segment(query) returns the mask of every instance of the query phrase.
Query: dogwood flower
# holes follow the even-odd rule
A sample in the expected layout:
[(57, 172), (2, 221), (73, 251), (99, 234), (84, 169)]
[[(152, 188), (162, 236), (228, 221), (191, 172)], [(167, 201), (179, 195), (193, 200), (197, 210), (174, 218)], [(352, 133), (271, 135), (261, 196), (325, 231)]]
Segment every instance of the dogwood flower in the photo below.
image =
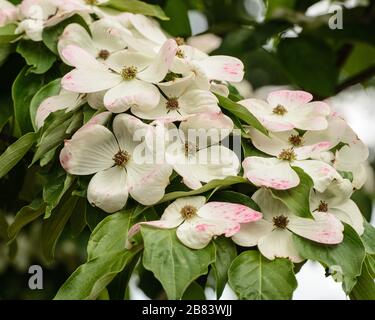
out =
[(303, 91), (280, 90), (269, 94), (266, 102), (262, 100), (254, 99), (241, 100), (239, 103), (246, 107), (267, 129), (274, 132), (287, 131), (297, 128), (304, 130), (324, 130), (328, 127), (327, 117), (330, 113), (330, 108), (326, 103), (317, 101), (311, 102), (313, 98), (311, 94)]
[(18, 8), (10, 2), (5, 0), (0, 0), (0, 27), (4, 26), (8, 24), (16, 21), (18, 17)]
[(260, 252), (267, 258), (271, 260), (278, 258), (287, 258), (296, 263), (300, 262), (304, 260), (298, 252), (293, 242), (293, 233), (305, 238), (319, 243), (328, 244), (337, 244), (342, 242), (344, 228), (340, 221), (332, 214), (325, 212), (316, 211), (312, 213), (315, 219), (302, 218), (295, 215), (279, 200), (273, 198), (269, 190), (261, 188), (251, 197), (259, 206), (263, 215), (263, 219), (254, 223), (242, 224), (240, 229), (232, 238), (235, 243), (241, 246), (249, 247), (257, 245)]
[(166, 161), (173, 166), (174, 170), (183, 177), (183, 181), (190, 189), (197, 189), (203, 186), (201, 182), (207, 183), (215, 179), (222, 179), (229, 176), (235, 176), (239, 173), (240, 165), (239, 160), (236, 154), (228, 148), (219, 144), (233, 129), (233, 123), (231, 119), (220, 112), (221, 113), (202, 113), (188, 118), (181, 123), (178, 131), (174, 125), (169, 123), (169, 132), (176, 132), (166, 149), (165, 153)]
[(323, 194), (312, 190), (310, 198), (310, 208), (312, 212), (316, 211), (329, 213), (333, 215), (343, 222), (351, 225), (356, 232), (360, 235), (364, 233), (364, 228), (363, 224), (364, 220), (362, 215), (358, 207), (354, 201), (350, 199), (350, 197), (353, 191), (352, 186), (349, 180), (345, 179), (340, 183), (333, 183)]
[[(126, 48), (126, 44), (120, 35), (121, 33), (117, 30), (123, 27), (112, 20), (106, 19), (101, 19), (90, 24), (90, 35), (86, 29), (80, 25), (75, 23), (69, 24), (64, 30), (58, 41), (58, 50), (61, 58), (65, 60), (62, 53), (65, 48), (70, 45), (78, 46), (89, 53), (94, 57), (102, 60), (106, 60), (114, 52), (122, 50)], [(64, 61), (65, 63), (69, 65), (69, 61)]]
[(193, 249), (201, 249), (207, 246), (213, 237), (223, 235), (230, 237), (240, 230), (240, 223), (252, 223), (262, 218), (261, 213), (241, 204), (237, 204), (221, 202), (210, 202), (206, 203), (206, 198), (202, 196), (196, 196), (194, 197), (188, 197), (180, 198), (176, 200), (166, 208), (160, 220), (156, 221), (143, 222), (135, 225), (129, 230), (128, 237), (129, 239), (139, 231), (141, 225), (147, 225), (159, 228), (168, 229), (172, 229), (177, 228), (176, 233), (179, 240), (185, 245)]
[(209, 91), (194, 88), (194, 83), (191, 76), (188, 77), (177, 79), (173, 81), (160, 83), (157, 85), (163, 94), (158, 105), (154, 108), (149, 110), (145, 110), (135, 107), (131, 111), (139, 117), (145, 119), (172, 119), (175, 121), (182, 120), (188, 116), (208, 112), (219, 112), (221, 111), (218, 105), (218, 101), (215, 95)]
[(105, 211), (110, 213), (120, 210), (125, 206), (129, 194), (137, 201), (145, 205), (151, 205), (157, 202), (163, 197), (165, 188), (169, 182), (169, 177), (172, 172), (172, 167), (165, 164), (150, 164), (141, 162), (134, 151), (142, 142), (133, 141), (134, 134), (139, 130), (144, 130), (146, 136), (146, 131), (152, 128), (131, 115), (122, 114), (115, 117), (113, 124), (113, 133), (101, 124), (93, 123), (86, 125), (76, 132), (70, 140), (66, 141), (60, 155), (60, 163), (66, 171), (74, 175), (88, 175), (95, 174), (90, 181), (87, 192), (87, 197), (89, 202)]
[(168, 40), (163, 46), (157, 56), (153, 57), (139, 53), (125, 51), (120, 51), (113, 54), (105, 61), (105, 65), (94, 58), (84, 50), (76, 46), (70, 45), (63, 50), (62, 54), (67, 61), (77, 68), (65, 75), (62, 81), (62, 86), (67, 90), (75, 92), (86, 93), (96, 92), (104, 90), (108, 90), (104, 96), (104, 104), (109, 111), (117, 113), (123, 112), (132, 107), (151, 109), (157, 106), (160, 100), (160, 94), (154, 83), (159, 83), (164, 79), (173, 60), (177, 50), (177, 46), (174, 40)]

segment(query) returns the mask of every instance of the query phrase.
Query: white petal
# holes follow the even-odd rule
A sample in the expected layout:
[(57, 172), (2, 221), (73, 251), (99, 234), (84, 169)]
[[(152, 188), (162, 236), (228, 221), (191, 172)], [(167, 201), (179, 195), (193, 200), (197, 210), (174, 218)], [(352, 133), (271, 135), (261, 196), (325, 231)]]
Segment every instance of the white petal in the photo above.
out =
[(276, 107), (279, 104), (283, 106), (287, 109), (293, 109), (300, 106), (305, 104), (311, 101), (313, 97), (310, 93), (304, 91), (282, 90), (278, 90), (280, 91), (275, 91), (270, 93), (267, 98), (267, 100), (272, 107)]
[(217, 80), (235, 82), (239, 82), (243, 80), (244, 72), (244, 66), (242, 62), (238, 59), (233, 57), (227, 56), (212, 56), (207, 58), (199, 63), (204, 70), (208, 78), (213, 80)]
[(130, 194), (135, 200), (144, 205), (152, 205), (161, 200), (165, 193), (165, 189), (169, 183), (169, 178), (173, 170), (172, 166), (163, 164), (158, 165), (140, 164), (136, 164), (130, 160), (126, 167), (128, 176), (128, 189)]
[(291, 165), (299, 167), (305, 171), (305, 173), (309, 175), (312, 179), (314, 183), (314, 188), (320, 192), (324, 192), (330, 184), (334, 179), (340, 179), (341, 177), (333, 167), (321, 161), (315, 160), (304, 160), (302, 161), (294, 161)]
[(93, 70), (104, 71), (108, 69), (105, 66), (96, 60), (95, 57), (90, 54), (85, 50), (78, 46), (74, 45), (68, 45), (62, 50), (61, 54), (63, 58), (68, 64), (77, 68), (89, 69)]
[(138, 72), (146, 68), (153, 61), (151, 56), (136, 52), (130, 52), (126, 50), (122, 50), (112, 54), (104, 62), (109, 68), (115, 71), (120, 74), (125, 67), (137, 67)]
[(170, 67), (171, 66), (177, 51), (178, 47), (174, 40), (167, 40), (161, 48), (157, 56), (153, 60), (153, 61), (145, 70), (138, 73), (138, 78), (145, 81), (152, 83), (156, 83), (160, 82), (164, 79), (167, 74)]
[(163, 32), (162, 32), (158, 23), (154, 20), (143, 15), (139, 14), (134, 14), (129, 17), (131, 23), (137, 30), (139, 32), (146, 38), (150, 40), (160, 44), (164, 43), (167, 39)]
[(93, 39), (97, 49), (102, 50), (107, 50), (110, 52), (119, 51), (117, 50), (125, 49), (126, 45), (122, 37), (121, 38), (122, 31), (116, 29), (124, 29), (121, 25), (114, 21), (109, 19), (101, 19), (91, 23), (90, 27)]
[(260, 239), (258, 243), (258, 247), (261, 253), (268, 259), (273, 260), (276, 258), (289, 258), (293, 262), (297, 263), (304, 260), (299, 254), (293, 242), (292, 233), (287, 230), (276, 229)]
[(363, 217), (358, 207), (355, 203), (355, 202), (349, 199), (341, 204), (329, 209), (329, 212), (333, 214), (342, 221), (352, 226), (356, 231), (359, 235), (362, 235), (364, 231), (363, 221)]
[(203, 34), (198, 36), (190, 37), (187, 41), (188, 45), (189, 45), (198, 49), (202, 51), (202, 52), (209, 53), (219, 48), (222, 42), (221, 38), (214, 34), (208, 34)]
[(170, 98), (175, 97), (180, 97), (190, 89), (194, 85), (194, 81), (193, 80), (194, 74), (192, 73), (182, 78), (177, 78), (173, 80), (166, 82), (159, 83), (158, 86), (165, 95)]
[(248, 157), (243, 161), (244, 174), (246, 178), (256, 186), (260, 186), (269, 187), (274, 189), (283, 190), (289, 189), (297, 186), (300, 182), (299, 176), (297, 174), (290, 166), (290, 164), (286, 161), (280, 160), (276, 158)]
[(307, 130), (324, 130), (328, 128), (328, 122), (326, 116), (322, 114), (316, 110), (316, 104), (315, 102), (309, 103), (301, 106), (287, 114), (289, 121), (294, 124), (295, 127), (300, 129)]
[(135, 79), (128, 81), (123, 81), (118, 85), (107, 91), (104, 97), (104, 104), (108, 110), (115, 113), (119, 113), (127, 111), (131, 107), (135, 106), (140, 109), (144, 110), (148, 110), (154, 108), (159, 102), (160, 94), (157, 88), (152, 84)]
[(329, 213), (321, 212), (313, 212), (314, 220), (305, 218), (298, 217), (293, 215), (289, 217), (289, 223), (287, 228), (296, 234), (316, 242), (327, 244), (337, 244), (342, 242), (343, 238), (343, 232), (344, 228), (341, 222), (333, 215)]
[(72, 174), (79, 175), (89, 175), (109, 168), (114, 165), (113, 157), (119, 150), (118, 145), (114, 136), (108, 129), (101, 125), (96, 124), (82, 128), (74, 134), (71, 140), (66, 141), (63, 149), (60, 154), (60, 160), (61, 164), (66, 171)]
[(100, 208), (106, 212), (111, 213), (121, 210), (125, 205), (127, 201), (128, 196), (128, 192), (126, 186), (126, 174), (125, 170), (121, 167), (116, 166), (111, 168), (104, 171), (99, 172), (94, 175), (89, 184), (87, 192), (87, 196), (88, 200), (92, 205)]
[(265, 220), (259, 220), (259, 221), (243, 224), (242, 223), (240, 229), (237, 233), (232, 236), (232, 240), (237, 244), (241, 246), (248, 247), (254, 246), (258, 244), (259, 239), (270, 233), (274, 229), (273, 224)]
[(186, 206), (191, 206), (197, 209), (198, 211), (206, 202), (206, 198), (202, 196), (192, 196), (190, 197), (185, 197), (179, 198), (171, 203), (165, 210), (161, 218), (162, 221), (179, 221), (181, 224), (184, 219), (181, 213), (182, 209)]

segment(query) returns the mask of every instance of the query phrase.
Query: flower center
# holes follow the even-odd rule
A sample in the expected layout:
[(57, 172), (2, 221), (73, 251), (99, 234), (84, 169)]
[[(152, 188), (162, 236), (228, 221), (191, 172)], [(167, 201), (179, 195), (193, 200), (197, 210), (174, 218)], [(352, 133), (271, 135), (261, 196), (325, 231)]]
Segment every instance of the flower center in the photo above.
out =
[(296, 147), (301, 146), (303, 143), (303, 139), (300, 135), (296, 134), (298, 135), (291, 135), (289, 138), (289, 143)]
[(176, 110), (179, 109), (179, 103), (177, 98), (171, 98), (167, 100), (166, 104), (166, 108), (170, 111)]
[(137, 67), (133, 66), (129, 66), (131, 67), (124, 67), (121, 72), (121, 75), (123, 79), (129, 81), (129, 80), (133, 80), (136, 76), (138, 71)]
[(99, 54), (98, 52), (98, 57), (104, 60), (105, 60), (109, 57), (110, 53), (108, 50), (104, 49), (102, 50), (100, 50)]
[(190, 142), (186, 142), (184, 146), (185, 154), (186, 157), (189, 157), (195, 155), (198, 150), (197, 146), (194, 144)]
[(86, 4), (91, 5), (96, 5), (98, 2), (98, 0), (85, 0)]
[(286, 108), (283, 106), (279, 104), (278, 106), (273, 109), (273, 113), (278, 115), (282, 116), (288, 112)]
[(291, 162), (295, 160), (296, 160), (297, 157), (293, 149), (292, 148), (290, 149), (286, 149), (282, 150), (282, 151), (278, 156), (279, 159), (281, 160), (285, 160)]
[(185, 44), (185, 39), (181, 37), (176, 37), (175, 40), (178, 46), (186, 45)]
[(324, 201), (320, 201), (320, 203), (318, 209), (319, 212), (328, 212), (328, 203)]
[(120, 150), (119, 152), (114, 155), (113, 159), (114, 161), (117, 166), (121, 166), (123, 167), (127, 164), (130, 159), (130, 154), (126, 151), (124, 151)]
[(179, 49), (176, 53), (176, 55), (177, 57), (182, 59), (185, 58), (185, 55), (182, 49)]
[(196, 207), (189, 205), (187, 205), (183, 207), (180, 212), (183, 217), (185, 220), (193, 218), (197, 213), (197, 208), (194, 208)]
[(285, 229), (287, 226), (289, 222), (289, 221), (287, 217), (283, 215), (279, 216), (273, 217), (273, 223), (274, 227), (282, 229)]

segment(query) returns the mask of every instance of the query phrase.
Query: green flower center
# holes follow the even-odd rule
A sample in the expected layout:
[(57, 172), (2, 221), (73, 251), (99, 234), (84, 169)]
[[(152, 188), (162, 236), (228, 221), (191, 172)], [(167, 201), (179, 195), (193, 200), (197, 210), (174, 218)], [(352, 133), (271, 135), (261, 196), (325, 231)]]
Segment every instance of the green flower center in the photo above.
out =
[(129, 80), (133, 80), (136, 76), (138, 71), (137, 67), (133, 66), (129, 66), (131, 67), (124, 67), (121, 72), (121, 75), (123, 79), (129, 81)]
[(198, 210), (194, 206), (188, 205), (187, 205), (183, 207), (180, 212), (183, 217), (185, 220), (193, 218), (195, 216), (196, 216)]
[(130, 154), (126, 151), (120, 150), (119, 152), (114, 155), (113, 160), (117, 166), (123, 167), (127, 164), (130, 159)]
[(286, 108), (283, 106), (279, 104), (279, 105), (276, 106), (273, 110), (273, 112), (274, 114), (282, 116), (288, 112)]
[(294, 151), (293, 149), (284, 149), (278, 156), (279, 159), (281, 160), (285, 160), (291, 162), (295, 160), (296, 160), (297, 156)]
[(285, 229), (287, 226), (289, 222), (288, 218), (286, 216), (282, 215), (274, 217), (273, 218), (273, 223), (274, 227), (282, 229)]

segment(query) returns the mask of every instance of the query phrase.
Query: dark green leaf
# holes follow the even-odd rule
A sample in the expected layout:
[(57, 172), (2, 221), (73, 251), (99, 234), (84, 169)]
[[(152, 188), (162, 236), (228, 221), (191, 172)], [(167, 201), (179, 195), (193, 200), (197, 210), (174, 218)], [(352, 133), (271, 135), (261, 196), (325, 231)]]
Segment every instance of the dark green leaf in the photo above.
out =
[(271, 261), (263, 257), (259, 252), (254, 250), (244, 252), (235, 259), (231, 265), (229, 272), (229, 283), (232, 288), (240, 299), (255, 300), (284, 300), (291, 299), (294, 291), (298, 285), (293, 270), (293, 263), (287, 259), (276, 259)]
[(169, 299), (180, 299), (185, 291), (192, 282), (201, 275), (208, 273), (208, 266), (215, 261), (215, 249), (212, 243), (203, 249), (199, 250), (192, 250), (182, 244), (177, 238), (175, 230), (165, 230), (142, 226), (141, 230), (144, 241), (144, 245), (143, 264), (146, 269), (152, 271), (157, 279), (161, 282), (166, 292)]
[(371, 272), (369, 268), (370, 266), (367, 260), (366, 260), (362, 267), (362, 272), (360, 276), (358, 277), (356, 285), (353, 288), (350, 294), (350, 299), (355, 300), (375, 300), (375, 285), (374, 278), (375, 277), (371, 276)]
[(164, 8), (166, 15), (170, 17), (170, 20), (161, 23), (162, 28), (167, 31), (171, 35), (177, 37), (187, 37), (191, 36), (191, 32), (190, 23), (188, 15), (188, 8), (185, 1), (181, 0), (168, 0)]
[(87, 225), (86, 215), (87, 207), (88, 204), (87, 199), (81, 198), (79, 198), (77, 204), (73, 213), (70, 219), (71, 228), (71, 232), (73, 237), (78, 237)]
[(364, 224), (365, 230), (361, 238), (364, 245), (367, 253), (371, 255), (375, 255), (375, 229), (371, 224), (366, 221), (364, 221)]
[(186, 290), (182, 298), (182, 300), (206, 300), (205, 295), (204, 289), (196, 282), (195, 281), (191, 283), (191, 284)]
[(300, 179), (300, 184), (296, 187), (291, 189), (285, 190), (276, 190), (270, 189), (272, 194), (274, 198), (281, 200), (292, 212), (298, 216), (305, 218), (313, 218), (310, 209), (310, 202), (309, 200), (310, 196), (310, 192), (313, 186), (313, 182), (311, 178), (301, 169), (297, 167), (292, 167), (297, 173)]
[(257, 204), (248, 196), (242, 193), (231, 191), (222, 191), (220, 192), (215, 194), (215, 196), (211, 198), (211, 200), (216, 201), (221, 201), (225, 202), (236, 203), (244, 205), (255, 210), (260, 211), (260, 210)]

